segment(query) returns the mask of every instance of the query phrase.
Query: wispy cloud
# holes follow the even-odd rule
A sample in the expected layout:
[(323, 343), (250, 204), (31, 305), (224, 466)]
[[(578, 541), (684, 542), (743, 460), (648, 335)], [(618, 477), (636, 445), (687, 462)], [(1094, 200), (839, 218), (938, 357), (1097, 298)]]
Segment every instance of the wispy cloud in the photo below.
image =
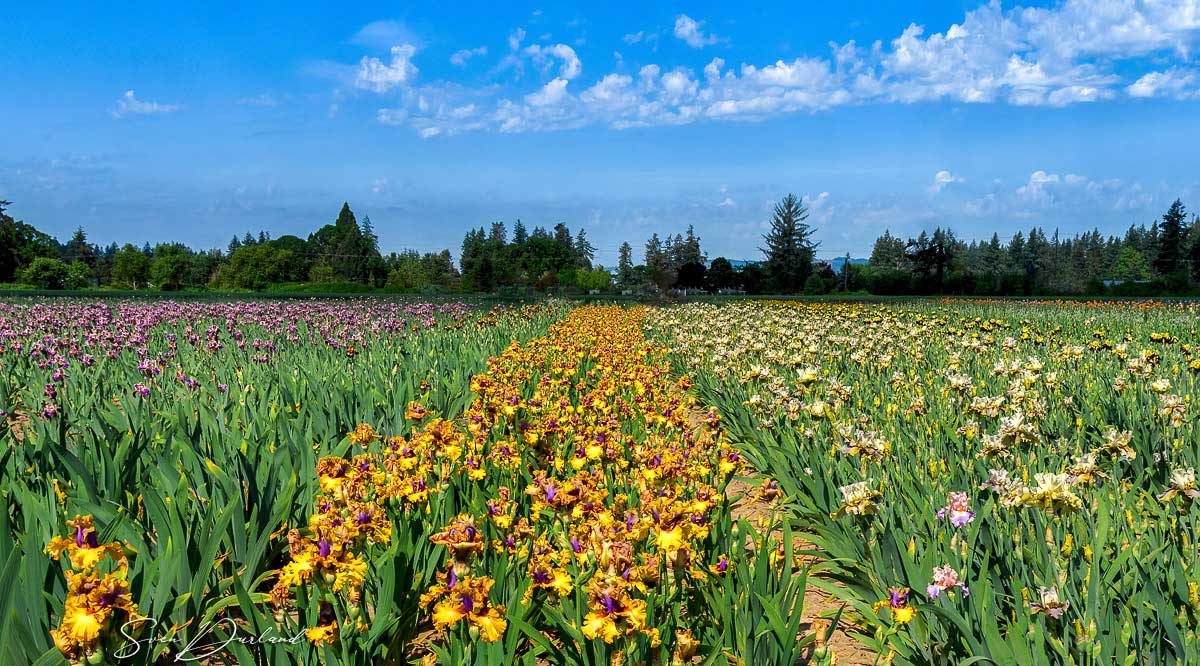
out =
[(249, 97), (245, 97), (238, 100), (238, 104), (245, 106), (270, 107), (274, 107), (279, 105), (281, 102), (272, 95), (268, 93), (261, 93), (261, 94)]
[(375, 49), (387, 49), (398, 44), (412, 44), (418, 47), (422, 45), (419, 35), (402, 22), (393, 20), (377, 20), (366, 25), (351, 38), (351, 43)]
[(449, 60), (451, 64), (462, 67), (466, 65), (471, 58), (479, 56), (486, 56), (489, 50), (485, 45), (470, 49), (463, 49), (452, 54)]
[(167, 104), (136, 99), (135, 91), (131, 89), (126, 91), (117, 101), (115, 107), (109, 111), (114, 118), (122, 118), (134, 115), (146, 115), (170, 113), (186, 109), (185, 105), (179, 104)]

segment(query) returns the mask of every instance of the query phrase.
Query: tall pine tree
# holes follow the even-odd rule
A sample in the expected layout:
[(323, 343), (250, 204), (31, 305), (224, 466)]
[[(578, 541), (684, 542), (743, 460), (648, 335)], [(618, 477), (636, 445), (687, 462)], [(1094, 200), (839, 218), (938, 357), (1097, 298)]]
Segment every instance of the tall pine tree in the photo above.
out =
[(774, 289), (783, 293), (798, 293), (811, 274), (816, 245), (810, 239), (814, 232), (805, 221), (808, 217), (808, 212), (801, 199), (790, 193), (774, 207), (770, 233), (763, 235), (766, 247), (760, 249), (766, 256), (766, 271)]
[(1169, 276), (1183, 268), (1182, 261), (1187, 255), (1187, 250), (1184, 246), (1184, 241), (1187, 236), (1186, 217), (1186, 210), (1180, 200), (1176, 199), (1162, 217), (1162, 221), (1158, 228), (1158, 240), (1157, 245), (1158, 251), (1153, 263), (1155, 270), (1162, 276)]

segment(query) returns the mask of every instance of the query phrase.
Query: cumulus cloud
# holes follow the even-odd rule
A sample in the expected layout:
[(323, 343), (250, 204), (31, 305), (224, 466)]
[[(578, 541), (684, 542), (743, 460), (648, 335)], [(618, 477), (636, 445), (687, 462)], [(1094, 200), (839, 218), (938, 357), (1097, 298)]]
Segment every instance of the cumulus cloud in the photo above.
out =
[(949, 170), (941, 170), (936, 173), (931, 188), (931, 192), (935, 194), (939, 193), (948, 186), (954, 183), (959, 183), (964, 182), (964, 178), (953, 175)]
[[(1200, 13), (1195, 0), (1164, 0), (1154, 3), (1133, 3), (1122, 0), (1064, 0), (1048, 8), (1006, 7), (996, 0), (966, 12), (961, 20), (937, 31), (912, 23), (891, 39), (870, 43), (830, 43), (828, 52), (758, 63), (713, 59), (699, 70), (669, 63), (649, 63), (632, 73), (621, 58), (615, 70), (580, 85), (584, 69), (576, 51), (565, 44), (523, 46), (525, 31), (518, 27), (507, 39), (511, 50), (496, 71), (512, 68), (519, 81), (524, 63), (531, 61), (544, 73), (536, 88), (527, 88), (509, 96), (476, 100), (475, 127), (512, 132), (563, 129), (591, 125), (622, 128), (689, 123), (705, 119), (754, 121), (789, 113), (814, 113), (849, 105), (934, 103), (979, 104), (1062, 107), (1111, 99), (1117, 96), (1189, 98), (1198, 96), (1200, 73), (1186, 64), (1200, 35)], [(701, 22), (681, 13), (674, 24), (674, 36), (695, 49), (721, 42)], [(374, 87), (391, 87), (412, 79), (411, 53), (403, 53), (389, 65), (378, 63), (373, 70), (395, 72)], [(641, 31), (624, 35), (626, 44), (647, 43), (658, 34)], [(462, 124), (442, 113), (445, 133), (461, 131)], [(1127, 75), (1150, 61), (1159, 63), (1159, 71)], [(935, 194), (951, 183), (935, 184)]]
[(703, 32), (703, 22), (696, 21), (685, 14), (681, 14), (676, 19), (674, 26), (674, 35), (692, 48), (699, 49), (719, 42), (720, 38), (714, 34)]
[(122, 118), (133, 115), (149, 115), (175, 112), (187, 108), (183, 105), (177, 104), (166, 104), (136, 99), (135, 90), (127, 90), (117, 101), (115, 106), (110, 112), (114, 118)]
[(1126, 92), (1131, 96), (1141, 98), (1164, 97), (1179, 99), (1191, 99), (1200, 97), (1200, 78), (1195, 70), (1179, 68), (1172, 68), (1165, 71), (1150, 72), (1142, 76), (1126, 88)]
[(723, 201), (718, 204), (718, 207), (725, 208), (735, 208), (737, 205), (734, 200), (730, 197), (725, 197)]
[(1017, 196), (1026, 200), (1043, 205), (1052, 202), (1054, 198), (1053, 189), (1062, 180), (1058, 174), (1048, 173), (1039, 169), (1031, 174), (1026, 184), (1019, 187), (1016, 192)]
[(487, 46), (481, 46), (471, 49), (463, 49), (452, 54), (449, 60), (451, 64), (458, 66), (465, 66), (470, 59), (477, 56), (486, 56), (488, 52)]
[(568, 81), (562, 78), (556, 78), (548, 83), (541, 89), (537, 92), (526, 95), (525, 100), (529, 105), (536, 107), (551, 106), (559, 103), (566, 98), (566, 88)]
[(378, 58), (364, 56), (360, 62), (354, 83), (356, 87), (378, 93), (382, 93), (401, 85), (409, 83), (417, 74), (418, 70), (411, 60), (416, 51), (415, 47), (409, 44), (390, 47), (391, 59), (390, 63), (385, 63)]
[(582, 70), (582, 64), (573, 48), (561, 43), (548, 46), (531, 45), (525, 49), (525, 53), (533, 57), (535, 63), (544, 67), (548, 66), (552, 59), (557, 59), (561, 64), (559, 72), (560, 77), (568, 80), (578, 77)]

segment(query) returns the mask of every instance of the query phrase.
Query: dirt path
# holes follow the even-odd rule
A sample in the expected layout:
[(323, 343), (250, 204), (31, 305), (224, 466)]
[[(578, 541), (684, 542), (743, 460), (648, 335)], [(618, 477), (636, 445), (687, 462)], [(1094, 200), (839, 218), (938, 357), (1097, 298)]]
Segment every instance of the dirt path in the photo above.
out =
[[(849, 634), (859, 630), (844, 617), (827, 643), (835, 655), (834, 663), (840, 666), (870, 666), (876, 663), (877, 657)], [(735, 479), (727, 486), (726, 497), (738, 498), (733, 507), (734, 520), (744, 518), (753, 522), (769, 512), (768, 505), (753, 500), (760, 486), (747, 480)], [(824, 591), (811, 585), (806, 589), (802, 631), (811, 631), (815, 622), (828, 622), (844, 604)], [(801, 549), (813, 547), (802, 539), (797, 542), (796, 547)], [(815, 563), (817, 558), (810, 558)]]

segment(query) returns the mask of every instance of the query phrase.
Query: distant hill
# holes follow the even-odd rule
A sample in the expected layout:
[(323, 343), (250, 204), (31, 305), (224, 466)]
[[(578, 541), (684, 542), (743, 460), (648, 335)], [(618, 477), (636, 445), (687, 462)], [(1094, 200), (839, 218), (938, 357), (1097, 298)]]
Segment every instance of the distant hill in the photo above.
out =
[(730, 263), (735, 270), (738, 270), (742, 268), (747, 265), (758, 263), (762, 260), (751, 260), (729, 259)]
[[(823, 259), (819, 261), (828, 262), (834, 270), (836, 272), (840, 271), (846, 260), (845, 256), (828, 259)], [(852, 258), (850, 260), (851, 265), (865, 265), (869, 263), (869, 259), (865, 258)]]

